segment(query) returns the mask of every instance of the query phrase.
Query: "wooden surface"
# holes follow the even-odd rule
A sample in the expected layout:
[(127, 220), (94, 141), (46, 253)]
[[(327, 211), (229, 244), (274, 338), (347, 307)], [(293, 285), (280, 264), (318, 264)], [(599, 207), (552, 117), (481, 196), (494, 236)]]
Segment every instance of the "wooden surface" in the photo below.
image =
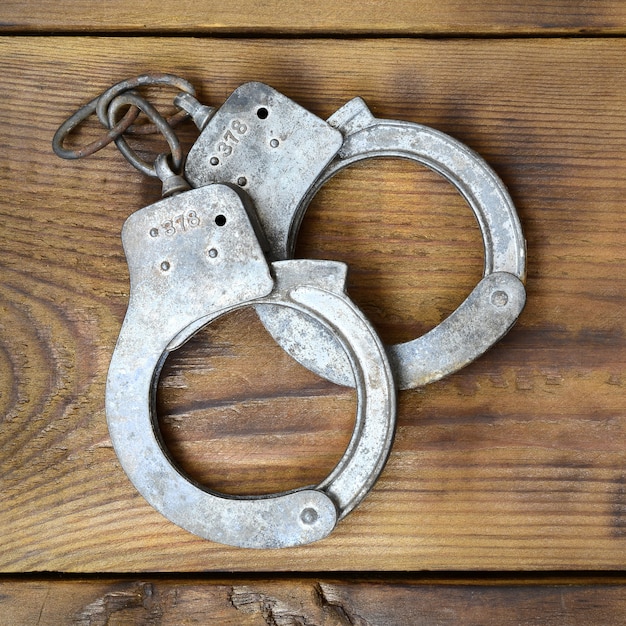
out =
[[(619, 40), (505, 41), (281, 41), (240, 40), (3, 38), (0, 42), (5, 65), (3, 216), (3, 398), (5, 418), (1, 434), (5, 503), (0, 512), (5, 544), (0, 559), (4, 570), (118, 571), (257, 570), (571, 569), (624, 567), (626, 416), (624, 409), (624, 281), (623, 210), (626, 137), (624, 44)], [(118, 234), (126, 215), (157, 198), (158, 187), (131, 170), (113, 148), (83, 162), (60, 162), (49, 152), (54, 127), (77, 105), (119, 77), (156, 69), (181, 72), (200, 87), (205, 100), (219, 104), (236, 85), (253, 78), (268, 82), (324, 117), (359, 93), (380, 117), (417, 120), (456, 136), (485, 157), (509, 185), (528, 239), (528, 305), (514, 330), (486, 356), (460, 373), (424, 389), (400, 393), (397, 436), (389, 464), (369, 498), (325, 541), (297, 550), (262, 552), (225, 548), (193, 537), (162, 518), (138, 496), (119, 467), (107, 435), (103, 407), (105, 373), (128, 299), (127, 272)], [(183, 466), (214, 489), (254, 493), (310, 483), (329, 472), (352, 433), (353, 393), (327, 384), (286, 359), (248, 312), (213, 327), (169, 360), (159, 389), (164, 430)], [(367, 163), (344, 173), (321, 192), (306, 219), (298, 255), (346, 260), (351, 268), (350, 292), (388, 340), (406, 339), (432, 326), (456, 307), (480, 277), (482, 248), (471, 214), (449, 184), (408, 162)], [(212, 62), (226, 48), (232, 60)]]
[[(602, 573), (626, 568), (626, 468), (624, 199), (626, 195), (626, 22), (623, 3), (452, 3), (415, 3), (405, 12), (385, 10), (381, 3), (363, 3), (346, 18), (350, 4), (307, 3), (300, 11), (279, 11), (270, 3), (241, 6), (242, 22), (232, 7), (180, 7), (106, 4), (89, 14), (80, 3), (2, 3), (0, 94), (0, 251), (0, 486), (0, 573), (56, 572), (109, 575), (107, 579), (0, 579), (0, 623), (95, 623), (113, 607), (112, 623), (173, 623), (193, 623), (200, 606), (212, 608), (215, 623), (264, 623), (273, 607), (299, 606), (312, 624), (506, 623), (516, 609), (519, 623), (619, 623), (624, 611), (623, 578)], [(497, 347), (463, 371), (423, 389), (400, 393), (397, 437), (388, 465), (369, 497), (325, 541), (300, 549), (264, 552), (231, 549), (198, 539), (164, 520), (135, 492), (117, 462), (107, 434), (104, 411), (104, 378), (128, 299), (128, 276), (118, 232), (129, 213), (158, 199), (159, 186), (132, 170), (112, 147), (83, 162), (60, 162), (49, 149), (54, 130), (73, 109), (119, 79), (150, 71), (176, 72), (194, 82), (204, 102), (218, 106), (236, 86), (251, 79), (267, 82), (323, 118), (354, 96), (363, 96), (377, 117), (416, 121), (449, 133), (480, 153), (504, 180), (518, 209), (528, 244), (528, 304), (515, 328)], [(211, 487), (233, 493), (262, 493), (312, 483), (328, 474), (348, 443), (354, 418), (355, 394), (325, 382), (295, 364), (276, 347), (249, 310), (221, 320), (168, 359), (159, 387), (160, 426), (171, 451), (187, 473)], [(481, 275), (482, 245), (471, 212), (447, 182), (415, 164), (392, 160), (361, 164), (342, 173), (321, 191), (307, 214), (298, 244), (298, 256), (344, 260), (351, 267), (349, 292), (388, 341), (406, 340), (436, 325), (464, 299)], [(536, 580), (529, 585), (493, 578), (455, 585), (454, 571), (595, 571), (600, 579)], [(424, 570), (447, 572), (443, 586), (409, 578), (406, 584), (384, 576)], [(239, 571), (262, 578), (180, 580), (179, 573)], [(342, 598), (338, 614), (318, 594), (323, 582)], [(115, 578), (113, 574), (171, 572), (170, 579)], [(377, 579), (351, 580), (346, 573), (380, 571)], [(298, 572), (326, 572), (316, 579), (288, 578)], [(232, 603), (236, 587), (250, 602)], [(594, 37), (544, 37), (583, 33)]]
[(236, 3), (208, 0), (197, 2), (186, 0), (163, 0), (157, 4), (144, 0), (109, 0), (105, 3), (94, 3), (89, 0), (40, 0), (33, 2), (18, 0), (4, 0), (0, 12), (0, 31), (28, 33), (35, 32), (76, 33), (210, 34), (277, 35), (331, 35), (339, 37), (347, 35), (477, 35), (501, 36), (518, 35), (554, 35), (626, 34), (626, 5), (619, 0), (576, 1), (568, 0), (530, 0), (522, 3), (509, 0), (483, 0), (472, 2), (460, 0), (348, 0), (333, 3), (326, 0), (299, 2), (292, 0), (242, 0)]
[(490, 579), (474, 581), (457, 577), (451, 580), (371, 579), (300, 578), (267, 580), (255, 578), (205, 580), (151, 579), (130, 580), (64, 581), (39, 580), (6, 582), (1, 587), (4, 598), (0, 620), (1, 625), (27, 624), (84, 626), (148, 624), (152, 626), (164, 625), (215, 624), (226, 626), (273, 626), (311, 624), (318, 626), (458, 626), (483, 626), (488, 623), (501, 626), (626, 625), (626, 587), (616, 579), (596, 580), (584, 588), (580, 588), (578, 579)]

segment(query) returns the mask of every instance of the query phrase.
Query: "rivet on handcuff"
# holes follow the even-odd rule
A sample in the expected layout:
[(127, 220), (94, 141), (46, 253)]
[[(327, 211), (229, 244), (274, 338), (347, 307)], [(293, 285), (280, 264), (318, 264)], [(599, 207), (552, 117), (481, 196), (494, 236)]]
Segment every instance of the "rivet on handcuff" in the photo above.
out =
[[(113, 141), (136, 169), (163, 180), (163, 199), (132, 214), (123, 225), (122, 238), (130, 273), (130, 302), (109, 367), (106, 391), (107, 419), (113, 446), (127, 475), (144, 498), (171, 521), (205, 539), (239, 547), (270, 548), (303, 545), (323, 538), (366, 496), (382, 471), (392, 446), (396, 415), (396, 388), (407, 389), (427, 384), (457, 370), (481, 355), (511, 329), (525, 304), (525, 242), (515, 208), (502, 182), (480, 156), (449, 136), (419, 124), (374, 118), (361, 98), (352, 99), (325, 122), (267, 85), (251, 82), (238, 87), (219, 109), (200, 104), (190, 83), (174, 75), (141, 75), (114, 85), (63, 123), (52, 140), (55, 153), (65, 158), (85, 157)], [(283, 349), (312, 371), (332, 381), (357, 388), (357, 418), (351, 441), (334, 471), (319, 485), (267, 496), (237, 497), (212, 492), (185, 477), (171, 460), (159, 435), (154, 401), (160, 372), (167, 355), (221, 315), (243, 306), (254, 306), (264, 325)], [(434, 329), (413, 341), (385, 347), (366, 318), (345, 293), (347, 266), (335, 261), (291, 260), (301, 220), (313, 196), (336, 172), (362, 159), (393, 156), (414, 160), (441, 174), (455, 186), (475, 213), (485, 246), (484, 277), (458, 309)], [(172, 155), (159, 155), (153, 165), (136, 157), (123, 135), (156, 131), (166, 136)], [(167, 121), (137, 90), (148, 85), (170, 85), (181, 91), (174, 100), (181, 112)], [(64, 148), (65, 137), (94, 112), (106, 128), (105, 136), (80, 150)], [(189, 115), (201, 132), (185, 159), (171, 124)], [(141, 111), (153, 124), (135, 124)]]

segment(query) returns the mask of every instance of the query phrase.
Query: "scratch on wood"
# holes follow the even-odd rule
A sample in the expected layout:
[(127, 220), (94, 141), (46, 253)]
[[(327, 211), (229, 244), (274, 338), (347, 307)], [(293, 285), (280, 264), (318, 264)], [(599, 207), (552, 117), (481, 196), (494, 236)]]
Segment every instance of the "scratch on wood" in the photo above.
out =
[(45, 596), (42, 602), (37, 621), (37, 626), (41, 623), (41, 620), (46, 603), (50, 594), (51, 586), (46, 592)]
[(268, 626), (325, 626), (325, 624), (310, 620), (304, 613), (308, 609), (300, 602), (296, 602), (296, 606), (291, 606), (288, 602), (272, 596), (262, 591), (255, 590), (247, 586), (236, 586), (231, 589), (230, 600), (233, 607), (246, 614), (260, 614)]
[(371, 626), (370, 622), (358, 615), (346, 605), (345, 599), (338, 593), (336, 588), (332, 585), (320, 582), (316, 587), (316, 591), (323, 606), (332, 609), (338, 619), (337, 626)]
[(247, 587), (234, 587), (231, 589), (230, 600), (231, 604), (237, 609), (245, 613), (252, 614), (260, 612), (263, 613), (271, 609), (272, 601), (267, 599), (265, 595), (251, 590)]
[[(73, 626), (107, 626), (113, 614), (134, 609), (139, 609), (141, 614), (141, 623), (152, 626), (160, 625), (163, 611), (154, 591), (154, 586), (150, 583), (138, 582), (126, 589), (111, 591), (84, 607), (80, 612), (76, 614), (72, 622)], [(134, 616), (138, 615), (134, 611)]]

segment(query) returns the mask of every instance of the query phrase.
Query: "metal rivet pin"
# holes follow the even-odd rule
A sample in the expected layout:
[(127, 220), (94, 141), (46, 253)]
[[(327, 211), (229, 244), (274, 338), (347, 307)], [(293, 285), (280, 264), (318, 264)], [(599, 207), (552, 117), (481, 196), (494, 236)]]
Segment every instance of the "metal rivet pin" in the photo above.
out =
[(306, 508), (302, 511), (301, 516), (301, 521), (305, 524), (310, 525), (316, 522), (318, 518), (318, 514), (316, 510), (312, 508)]
[(505, 306), (508, 302), (509, 299), (507, 293), (501, 290), (496, 290), (491, 295), (491, 302), (494, 306), (501, 307)]

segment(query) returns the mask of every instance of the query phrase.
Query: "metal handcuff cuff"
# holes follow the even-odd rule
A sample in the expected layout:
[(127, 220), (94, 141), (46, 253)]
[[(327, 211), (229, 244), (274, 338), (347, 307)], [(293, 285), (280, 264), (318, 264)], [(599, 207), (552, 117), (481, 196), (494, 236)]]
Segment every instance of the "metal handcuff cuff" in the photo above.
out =
[[(174, 101), (193, 118), (201, 132), (185, 160), (184, 173), (161, 155), (153, 171), (163, 180), (165, 198), (130, 215), (123, 227), (122, 238), (130, 272), (130, 301), (109, 369), (106, 393), (107, 420), (113, 445), (125, 472), (145, 499), (171, 521), (199, 536), (229, 545), (259, 548), (298, 546), (324, 538), (365, 497), (382, 471), (392, 444), (395, 425), (395, 390), (421, 386), (457, 370), (483, 353), (511, 328), (525, 304), (525, 244), (516, 211), (502, 182), (482, 159), (464, 145), (441, 132), (414, 123), (375, 119), (359, 97), (349, 102), (325, 122), (267, 85), (249, 82), (236, 89), (219, 110), (200, 104), (186, 86)], [(330, 475), (320, 485), (268, 496), (236, 497), (211, 492), (183, 475), (169, 457), (156, 425), (155, 399), (160, 370), (167, 356), (214, 319), (236, 308), (252, 305), (278, 344), (306, 367), (331, 381), (357, 387), (357, 413), (354, 431), (346, 452)], [(343, 168), (359, 160), (383, 156), (410, 158), (440, 173), (456, 187), (475, 213), (485, 244), (485, 276), (457, 310), (432, 331), (413, 341), (385, 348), (370, 323), (345, 293), (347, 266), (333, 261), (291, 260), (298, 228), (309, 202), (322, 185)], [(131, 108), (117, 123), (117, 111), (129, 103), (147, 112), (146, 102), (128, 90), (149, 83), (145, 76), (118, 84), (88, 104), (110, 130), (102, 143), (113, 140), (133, 157), (122, 136), (139, 112)], [(53, 146), (62, 157), (64, 137), (89, 113), (84, 111), (70, 118), (58, 131)]]

